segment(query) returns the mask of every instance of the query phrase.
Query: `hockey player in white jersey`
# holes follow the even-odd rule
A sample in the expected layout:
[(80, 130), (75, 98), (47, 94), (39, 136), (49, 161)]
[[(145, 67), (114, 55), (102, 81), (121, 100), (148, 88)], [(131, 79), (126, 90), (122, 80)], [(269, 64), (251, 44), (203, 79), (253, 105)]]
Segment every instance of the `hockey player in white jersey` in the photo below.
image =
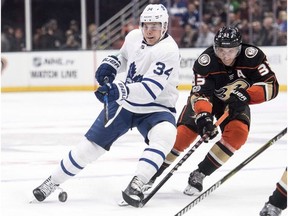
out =
[[(179, 79), (180, 59), (179, 49), (173, 38), (167, 34), (168, 20), (168, 14), (166, 8), (160, 4), (150, 4), (143, 11), (140, 18), (140, 29), (136, 29), (132, 31), (126, 36), (125, 41), (118, 54), (114, 56), (109, 56), (104, 59), (96, 72), (95, 76), (100, 86), (95, 93), (96, 97), (103, 103), (108, 101), (108, 109), (101, 112), (85, 135), (84, 139), (64, 157), (56, 168), (46, 180), (38, 187), (33, 190), (33, 194), (38, 201), (43, 201), (64, 182), (77, 174), (88, 164), (96, 160), (103, 154), (110, 149), (111, 145), (121, 136), (125, 134), (130, 128), (137, 128), (147, 144), (139, 160), (134, 176), (124, 192), (135, 199), (140, 200), (143, 198), (143, 191), (145, 185), (157, 171), (172, 148), (176, 137), (175, 105), (178, 98), (178, 92), (177, 87)], [(121, 72), (126, 73), (126, 78), (123, 82), (115, 79), (116, 75)], [(63, 196), (60, 200), (65, 201), (67, 196)], [(109, 121), (105, 122), (105, 117), (108, 117)]]

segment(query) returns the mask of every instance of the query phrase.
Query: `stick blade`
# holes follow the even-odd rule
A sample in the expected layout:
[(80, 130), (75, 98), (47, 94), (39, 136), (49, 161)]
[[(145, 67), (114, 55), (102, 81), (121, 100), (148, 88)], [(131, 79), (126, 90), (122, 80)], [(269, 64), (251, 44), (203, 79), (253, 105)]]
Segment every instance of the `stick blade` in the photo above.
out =
[(142, 202), (141, 204), (141, 200), (139, 201), (140, 200), (136, 200), (129, 196), (129, 195), (122, 191), (122, 196), (125, 202), (126, 202), (130, 205), (136, 208), (143, 207)]

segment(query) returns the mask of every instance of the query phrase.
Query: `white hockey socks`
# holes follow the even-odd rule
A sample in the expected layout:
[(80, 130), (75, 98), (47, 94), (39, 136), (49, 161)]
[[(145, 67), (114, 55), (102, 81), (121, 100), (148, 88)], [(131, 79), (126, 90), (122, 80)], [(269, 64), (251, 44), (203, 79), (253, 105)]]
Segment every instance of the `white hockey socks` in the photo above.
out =
[(100, 156), (106, 152), (106, 150), (105, 150), (96, 144), (95, 144), (91, 142), (85, 138), (85, 139), (80, 142), (75, 148), (68, 153), (68, 155), (61, 160), (60, 164), (52, 174), (52, 178), (55, 183), (60, 184), (64, 182), (68, 179), (74, 176), (79, 173), (82, 169), (84, 169), (86, 165), (94, 161), (100, 157)]

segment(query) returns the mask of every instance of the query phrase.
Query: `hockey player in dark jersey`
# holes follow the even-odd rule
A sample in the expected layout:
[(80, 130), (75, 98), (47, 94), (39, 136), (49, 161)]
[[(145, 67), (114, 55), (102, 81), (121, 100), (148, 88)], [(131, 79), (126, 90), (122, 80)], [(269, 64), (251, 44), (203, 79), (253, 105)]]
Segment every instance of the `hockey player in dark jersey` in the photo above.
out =
[(223, 114), (226, 107), (229, 109), (229, 116), (220, 126), (222, 134), (221, 139), (214, 144), (203, 160), (199, 164), (197, 169), (191, 173), (188, 181), (188, 185), (183, 192), (188, 195), (192, 195), (203, 190), (203, 179), (210, 175), (228, 161), (231, 156), (245, 144), (249, 133), (250, 121), (250, 110), (249, 105), (262, 103), (271, 100), (277, 96), (279, 86), (275, 75), (268, 63), (266, 56), (259, 48), (249, 44), (242, 43), (241, 35), (239, 31), (236, 27), (222, 27), (216, 34), (214, 40), (214, 45), (206, 49), (198, 58), (193, 67), (194, 76), (193, 85), (190, 95), (179, 117), (177, 124), (177, 137), (173, 148), (158, 171), (150, 181), (146, 188), (151, 187), (156, 178), (197, 138), (198, 134), (202, 136), (207, 133), (210, 140), (216, 137), (218, 130), (213, 124), (213, 117), (219, 118)]

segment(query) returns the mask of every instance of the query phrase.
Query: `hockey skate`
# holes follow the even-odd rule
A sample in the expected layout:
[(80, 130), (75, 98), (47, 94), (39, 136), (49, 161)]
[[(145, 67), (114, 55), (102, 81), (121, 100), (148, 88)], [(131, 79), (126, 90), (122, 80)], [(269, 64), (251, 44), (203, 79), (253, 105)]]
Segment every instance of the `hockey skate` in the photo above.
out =
[(190, 176), (188, 180), (188, 185), (185, 189), (183, 193), (187, 195), (192, 196), (194, 194), (203, 190), (203, 180), (205, 177), (206, 176), (197, 169), (191, 173), (190, 172)]
[(134, 176), (127, 188), (125, 189), (124, 193), (125, 193), (133, 199), (136, 200), (140, 201), (141, 200), (144, 198), (144, 195), (142, 191), (144, 184), (137, 176)]
[(157, 178), (153, 179), (153, 177), (147, 184), (143, 185), (142, 190), (142, 192), (146, 192), (147, 191), (151, 188), (152, 188), (153, 185), (156, 179)]
[[(151, 188), (152, 188), (153, 185), (156, 179), (157, 178), (153, 179), (153, 178), (146, 184), (144, 184), (141, 190), (142, 192), (143, 193), (147, 191)], [(129, 204), (123, 199), (122, 201), (121, 199), (118, 203), (119, 206), (128, 206)], [(127, 189), (124, 191), (125, 194)], [(140, 202), (142, 200), (141, 198)]]
[(260, 216), (280, 216), (282, 211), (280, 208), (278, 208), (271, 204), (267, 202), (264, 206), (260, 213)]
[(139, 205), (144, 198), (144, 195), (142, 191), (143, 189), (144, 183), (136, 176), (133, 177), (133, 178), (126, 189), (122, 192), (122, 196), (125, 202), (135, 207), (139, 207)]
[(52, 182), (51, 177), (51, 175), (49, 178), (45, 180), (42, 184), (33, 190), (33, 193), (37, 201), (41, 202), (45, 200), (49, 195), (57, 189), (59, 185)]

